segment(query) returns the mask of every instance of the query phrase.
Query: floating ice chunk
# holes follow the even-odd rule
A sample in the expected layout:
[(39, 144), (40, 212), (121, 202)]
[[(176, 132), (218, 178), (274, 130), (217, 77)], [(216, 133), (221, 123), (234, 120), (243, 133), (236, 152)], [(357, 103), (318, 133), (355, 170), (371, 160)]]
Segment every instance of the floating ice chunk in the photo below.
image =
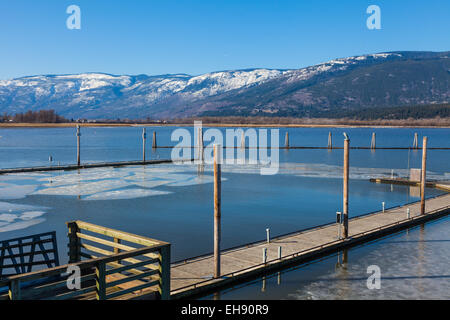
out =
[(132, 189), (128, 189), (112, 191), (99, 193), (83, 198), (82, 200), (112, 200), (127, 199), (131, 199), (152, 196), (169, 194), (172, 192), (143, 189), (133, 188)]
[(78, 184), (65, 186), (49, 188), (42, 189), (35, 192), (33, 194), (44, 195), (60, 195), (77, 196), (88, 195), (109, 190), (125, 187), (130, 185), (130, 183), (126, 181), (122, 180), (103, 180), (105, 181), (100, 181), (84, 183), (80, 183)]
[(150, 181), (136, 181), (130, 182), (134, 185), (147, 188), (152, 188), (164, 185), (166, 185), (172, 181), (162, 180), (152, 180)]
[(19, 219), (24, 220), (30, 220), (41, 216), (45, 214), (45, 212), (41, 211), (28, 211), (30, 212), (25, 212), (20, 215), (19, 218)]
[(0, 221), (2, 221), (10, 223), (14, 221), (18, 218), (18, 215), (16, 214), (0, 214)]
[(38, 209), (48, 209), (44, 207), (27, 205), (15, 204), (4, 202), (0, 202), (0, 212), (17, 212), (32, 211)]
[(33, 193), (36, 189), (36, 186), (26, 185), (14, 185), (10, 184), (6, 187), (4, 187), (0, 188), (0, 199), (20, 199), (24, 198), (28, 195)]
[(39, 219), (35, 219), (13, 223), (6, 225), (0, 226), (0, 233), (3, 232), (13, 231), (27, 228), (34, 225), (44, 222), (46, 220), (43, 218), (37, 218)]
[(84, 172), (57, 175), (50, 177), (41, 178), (40, 181), (45, 182), (44, 186), (48, 187), (65, 186), (74, 184), (78, 183), (89, 182), (97, 180), (107, 180), (118, 179), (126, 177), (130, 173), (126, 172), (120, 172), (113, 169), (96, 171), (90, 169)]

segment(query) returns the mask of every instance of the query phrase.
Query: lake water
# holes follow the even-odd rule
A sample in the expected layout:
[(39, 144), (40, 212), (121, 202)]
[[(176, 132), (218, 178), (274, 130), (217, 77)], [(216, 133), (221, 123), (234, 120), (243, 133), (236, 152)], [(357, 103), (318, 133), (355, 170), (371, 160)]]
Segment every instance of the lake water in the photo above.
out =
[[(77, 171), (12, 174), (0, 176), (0, 240), (55, 230), (57, 234), (61, 263), (67, 262), (67, 232), (65, 221), (81, 220), (162, 240), (172, 243), (172, 261), (211, 252), (213, 247), (213, 199), (212, 168), (206, 165), (200, 172), (197, 165), (182, 165), (162, 164), (158, 165), (90, 169)], [(277, 175), (261, 175), (257, 166), (223, 166), (222, 201), (222, 247), (226, 248), (265, 238), (265, 231), (268, 226), (274, 236), (330, 222), (335, 219), (335, 212), (342, 210), (342, 150), (280, 150), (280, 169)], [(418, 188), (369, 183), (368, 178), (390, 176), (392, 168), (395, 175), (406, 176), (409, 167), (421, 167), (421, 151), (405, 150), (350, 150), (350, 217), (379, 210), (383, 201), (390, 207), (419, 200)], [(75, 129), (71, 128), (31, 129), (0, 129), (0, 168), (49, 165), (49, 155), (53, 158), (52, 164), (75, 163), (76, 151)], [(118, 128), (82, 128), (82, 162), (137, 160), (141, 158), (141, 128), (135, 127)], [(343, 131), (349, 134), (352, 146), (369, 146), (372, 132), (377, 133), (377, 146), (396, 147), (411, 147), (414, 132), (428, 136), (430, 147), (450, 147), (450, 129), (389, 129), (347, 128), (343, 129), (332, 129), (335, 146), (343, 146)], [(330, 129), (289, 128), (291, 146), (326, 146)], [(427, 176), (436, 179), (449, 179), (450, 150), (429, 150)], [(148, 159), (170, 159), (171, 149), (151, 150), (151, 131), (157, 130), (158, 146), (176, 145), (169, 138), (175, 127), (147, 128), (149, 140)], [(440, 191), (427, 189), (427, 197), (439, 195)], [(283, 145), (286, 128), (280, 130), (280, 145)]]

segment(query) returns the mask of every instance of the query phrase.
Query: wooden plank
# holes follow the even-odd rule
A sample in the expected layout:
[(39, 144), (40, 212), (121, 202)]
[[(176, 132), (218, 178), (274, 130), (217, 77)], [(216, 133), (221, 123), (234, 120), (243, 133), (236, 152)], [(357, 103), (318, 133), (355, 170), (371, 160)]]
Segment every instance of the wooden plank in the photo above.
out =
[[(81, 247), (87, 249), (87, 250), (102, 254), (109, 257), (113, 257), (114, 256), (114, 252), (102, 249), (94, 246), (88, 245), (83, 243), (82, 245), (81, 243)], [(154, 266), (150, 260), (146, 265), (142, 266), (145, 268), (153, 270), (158, 269), (159, 269), (159, 266)], [(144, 261), (133, 258), (124, 258), (126, 259), (121, 259), (121, 260), (132, 263), (140, 263)]]
[[(95, 242), (109, 246), (115, 249), (120, 249), (127, 251), (129, 251), (137, 249), (137, 248), (125, 245), (122, 244), (118, 242), (114, 242), (103, 239), (93, 236), (85, 234), (78, 232), (77, 235), (79, 238), (94, 242)], [(144, 256), (148, 257), (153, 258), (157, 258), (160, 256), (157, 254), (147, 254)], [(117, 254), (116, 250), (115, 251), (114, 249), (113, 254)], [(114, 238), (118, 241), (120, 241), (120, 239)]]
[[(106, 287), (118, 286), (125, 283), (134, 281), (135, 280), (141, 280), (142, 278), (149, 277), (155, 275), (159, 275), (159, 272), (158, 270), (152, 270), (147, 272), (143, 272), (142, 274), (131, 276), (126, 277), (128, 276), (121, 275), (121, 278), (110, 282), (106, 282)], [(159, 278), (159, 276), (158, 276), (158, 280)]]
[[(22, 290), (22, 298), (26, 300), (32, 300), (43, 299), (52, 297), (56, 297), (63, 294), (58, 294), (56, 293), (62, 289), (65, 289), (71, 292), (78, 290), (71, 290), (67, 289), (67, 279), (63, 279), (63, 280), (51, 282), (46, 284), (28, 288)], [(95, 274), (91, 273), (81, 276), (80, 282), (83, 287), (83, 283), (90, 281), (95, 280)], [(82, 292), (78, 294), (83, 294)]]
[[(90, 268), (95, 267), (100, 262), (108, 263), (113, 262), (119, 260), (124, 260), (130, 257), (143, 255), (153, 251), (156, 249), (152, 247), (146, 247), (138, 249), (132, 251), (122, 252), (113, 256), (100, 257), (71, 264), (73, 266), (78, 266), (81, 270)], [(11, 276), (6, 280), (0, 282), (0, 284), (4, 283), (8, 283), (13, 280), (18, 279), (22, 281), (29, 281), (63, 273), (67, 270), (68, 265), (60, 266), (37, 271), (32, 272), (20, 275)], [(134, 262), (141, 262), (139, 260), (134, 259)]]
[(129, 233), (121, 231), (99, 226), (90, 223), (79, 221), (74, 221), (80, 229), (81, 229), (105, 235), (114, 238), (118, 238), (122, 240), (127, 241), (146, 246), (155, 246), (167, 244), (166, 242), (161, 241), (141, 236), (139, 236)]
[(148, 288), (157, 285), (159, 285), (159, 280), (154, 281), (150, 282), (140, 285), (127, 289), (112, 293), (106, 296), (107, 299), (113, 299), (122, 295), (133, 292)]
[[(141, 262), (128, 265), (124, 265), (120, 264), (122, 266), (112, 269), (110, 269), (106, 271), (106, 275), (114, 274), (115, 273), (119, 273), (125, 271), (130, 271), (130, 269), (134, 269), (140, 267), (142, 267), (150, 263), (159, 263), (159, 261), (158, 260), (155, 260), (151, 261), (141, 261)], [(142, 273), (144, 273), (142, 271), (138, 270), (140, 275)]]
[(106, 273), (105, 275), (106, 268), (106, 264), (103, 262), (101, 262), (97, 264), (95, 273), (96, 277), (96, 294), (97, 300), (105, 300), (106, 298)]

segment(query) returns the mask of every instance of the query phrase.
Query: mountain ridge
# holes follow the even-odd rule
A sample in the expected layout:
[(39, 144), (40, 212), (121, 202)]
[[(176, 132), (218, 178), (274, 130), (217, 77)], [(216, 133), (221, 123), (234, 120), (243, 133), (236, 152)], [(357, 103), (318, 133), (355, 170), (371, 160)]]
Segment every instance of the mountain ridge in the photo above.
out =
[(55, 109), (57, 113), (67, 118), (108, 119), (123, 118), (177, 118), (206, 115), (211, 116), (229, 115), (252, 116), (309, 116), (308, 110), (324, 112), (339, 109), (348, 110), (366, 108), (443, 103), (450, 102), (450, 52), (404, 51), (392, 51), (337, 59), (300, 69), (283, 69), (253, 68), (219, 71), (199, 75), (177, 74), (153, 75), (117, 75), (99, 72), (59, 75), (35, 75), (0, 81), (0, 112), (17, 113), (30, 110)]

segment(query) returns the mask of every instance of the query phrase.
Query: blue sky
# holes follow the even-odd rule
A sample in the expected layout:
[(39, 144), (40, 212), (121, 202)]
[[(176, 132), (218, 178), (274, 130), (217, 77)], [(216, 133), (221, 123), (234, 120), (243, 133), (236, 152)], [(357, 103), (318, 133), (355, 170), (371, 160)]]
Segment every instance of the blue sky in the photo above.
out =
[[(155, 74), (178, 73), (199, 74), (213, 71), (261, 67), (270, 68), (300, 68), (336, 58), (384, 51), (413, 50), (450, 51), (450, 0), (390, 0), (386, 1), (374, 0), (294, 0), (212, 0), (208, 1), (190, 0), (124, 0), (120, 1), (114, 0), (0, 0), (0, 79), (40, 74), (60, 74), (90, 72), (102, 72), (116, 74)], [(81, 8), (81, 30), (70, 30), (66, 28), (66, 8), (73, 3)], [(368, 30), (366, 26), (367, 15), (366, 10), (371, 3), (381, 7), (381, 30)]]

